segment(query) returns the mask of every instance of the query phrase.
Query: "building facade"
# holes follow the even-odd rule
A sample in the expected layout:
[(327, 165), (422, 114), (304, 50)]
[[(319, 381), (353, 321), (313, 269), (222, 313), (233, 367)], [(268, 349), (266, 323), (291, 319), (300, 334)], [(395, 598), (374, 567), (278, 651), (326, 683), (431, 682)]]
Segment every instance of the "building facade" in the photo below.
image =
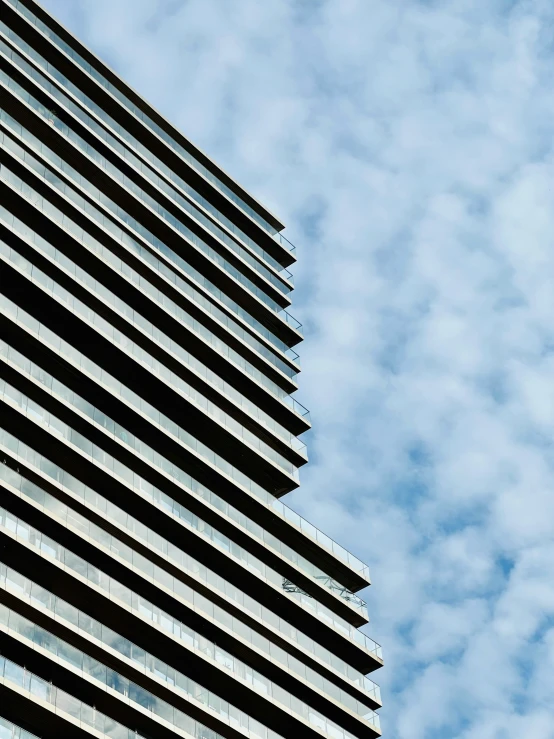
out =
[(290, 314), (294, 248), (281, 234), (284, 225), (168, 123), (33, 0), (0, 0), (0, 553), (0, 737), (71, 737), (235, 739), (353, 739), (379, 736), (380, 692), (368, 674), (382, 665), (381, 648), (358, 628), (367, 623), (366, 605), (355, 593), (369, 584), (368, 567), (285, 505), (281, 497), (298, 486), (298, 469), (308, 461), (301, 435), (310, 428), (309, 414), (295, 399), (301, 326)]

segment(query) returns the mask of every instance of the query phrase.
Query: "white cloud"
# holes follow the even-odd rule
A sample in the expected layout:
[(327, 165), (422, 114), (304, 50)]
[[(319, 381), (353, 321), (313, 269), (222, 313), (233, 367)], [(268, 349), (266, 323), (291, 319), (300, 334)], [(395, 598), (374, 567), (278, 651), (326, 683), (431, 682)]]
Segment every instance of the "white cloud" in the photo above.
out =
[(304, 486), (292, 500), (316, 523), (369, 562), (375, 584), (368, 594), (372, 619), (368, 632), (384, 645), (387, 666), (378, 677), (385, 686), (384, 732), (390, 738), (551, 739), (554, 735), (552, 672), (554, 664), (554, 483), (553, 460), (554, 235), (552, 125), (554, 106), (551, 36), (554, 7), (545, 0), (412, 0), (270, 0), (154, 2), (150, 0), (49, 0), (45, 4), (75, 28), (141, 92), (287, 222), (299, 252), (297, 310), (308, 329), (302, 352), (301, 396), (313, 413), (312, 464), (303, 474)]

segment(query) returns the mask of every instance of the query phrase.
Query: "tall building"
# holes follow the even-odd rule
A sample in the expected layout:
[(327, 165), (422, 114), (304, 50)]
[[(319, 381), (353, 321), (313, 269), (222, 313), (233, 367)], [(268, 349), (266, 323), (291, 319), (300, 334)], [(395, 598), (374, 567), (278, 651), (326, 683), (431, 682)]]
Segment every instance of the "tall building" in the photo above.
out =
[(353, 739), (379, 736), (380, 689), (367, 675), (382, 665), (380, 647), (358, 629), (367, 622), (366, 604), (354, 593), (369, 584), (368, 567), (282, 503), (281, 497), (298, 486), (298, 470), (308, 459), (300, 436), (311, 427), (307, 411), (295, 399), (301, 326), (289, 313), (295, 248), (280, 234), (283, 224), (167, 122), (33, 0), (0, 0), (1, 149), (0, 160), (0, 471), (0, 737), (71, 737), (237, 739)]

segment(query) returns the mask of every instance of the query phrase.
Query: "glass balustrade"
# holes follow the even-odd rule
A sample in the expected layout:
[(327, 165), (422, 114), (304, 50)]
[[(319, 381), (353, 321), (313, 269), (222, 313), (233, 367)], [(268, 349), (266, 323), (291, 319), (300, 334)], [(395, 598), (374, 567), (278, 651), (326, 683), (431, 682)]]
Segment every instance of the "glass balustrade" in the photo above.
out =
[(38, 739), (37, 736), (19, 727), (5, 719), (0, 717), (0, 739)]
[[(17, 0), (8, 0), (28, 21), (34, 25), (51, 41), (107, 90), (181, 156), (208, 180), (214, 184), (255, 221), (271, 234), (275, 234), (276, 229), (271, 225), (256, 211), (243, 201), (240, 197), (194, 157), (181, 145), (137, 106), (129, 100), (127, 96), (111, 83), (94, 67), (87, 62), (69, 45), (22, 3)], [(292, 243), (290, 251), (295, 251)]]
[[(293, 285), (284, 283), (284, 279), (292, 283), (292, 275), (251, 238), (238, 228), (190, 185), (124, 129), (104, 110), (72, 83), (49, 62), (5, 24), (0, 22), (0, 30), (14, 45), (69, 93), (66, 94), (22, 58), (19, 65), (54, 97), (112, 147), (190, 214), (259, 272), (284, 294), (289, 293)], [(206, 212), (217, 219), (218, 225), (205, 215)], [(102, 121), (103, 125), (98, 124), (97, 118)], [(140, 152), (141, 158), (133, 152)], [(180, 193), (185, 193), (188, 198), (183, 197)], [(261, 262), (254, 254), (262, 258)], [(233, 234), (232, 238), (227, 231)]]
[[(141, 458), (148, 459), (153, 466), (183, 487), (191, 494), (203, 487), (183, 470), (176, 466), (119, 424), (60, 382), (50, 374), (0, 339), (0, 356), (34, 380), (62, 403), (88, 418), (103, 428), (105, 432), (135, 452)], [(319, 583), (346, 601), (364, 617), (368, 618), (366, 605), (364, 601), (289, 547), (283, 544), (275, 537), (210, 491), (206, 489), (202, 496), (212, 507), (225, 514), (244, 529), (255, 536), (265, 547), (269, 546)], [(260, 560), (236, 545), (219, 532), (215, 532), (210, 538), (238, 557), (249, 566), (279, 586), (283, 586), (284, 578), (266, 567)], [(168, 498), (168, 507), (177, 510), (183, 509), (184, 513), (179, 512), (179, 518), (189, 521), (197, 517), (175, 502)], [(213, 528), (202, 522), (201, 529), (206, 536)], [(291, 591), (300, 593), (301, 590), (287, 580), (287, 586)], [(159, 496), (166, 496), (160, 492)]]
[[(113, 739), (145, 739), (141, 735), (117, 722), (45, 680), (35, 675), (23, 667), (0, 655), (0, 677), (8, 687), (12, 685), (28, 693), (32, 698), (52, 706), (53, 712), (62, 716), (66, 715), (106, 737)], [(214, 732), (208, 733), (196, 733), (190, 734), (197, 739), (222, 739)], [(34, 736), (26, 732), (11, 735), (22, 739)]]
[[(204, 275), (152, 233), (91, 183), (65, 161), (58, 156), (17, 121), (7, 114), (1, 118), (30, 145), (56, 162), (56, 166), (70, 179), (74, 181), (96, 202), (110, 214), (109, 218), (105, 217), (102, 210), (95, 207), (79, 193), (75, 193), (56, 173), (48, 169), (45, 177), (52, 186), (56, 187), (78, 204), (80, 208), (114, 234), (121, 230), (118, 223), (126, 226), (151, 246), (157, 254), (161, 254), (172, 263), (173, 268), (184, 273), (197, 284), (201, 285), (214, 299), (224, 305), (280, 352), (295, 362), (299, 355), (263, 324), (210, 281)], [(15, 92), (30, 105), (34, 102), (38, 110), (45, 108), (4, 72), (0, 70), (0, 81)], [(278, 366), (284, 364), (280, 358), (265, 347), (269, 359)], [(190, 231), (190, 241), (198, 238)], [(299, 371), (285, 365), (288, 370)], [(132, 238), (125, 230), (126, 238)], [(121, 239), (125, 240), (125, 236), (119, 235)], [(18, 152), (21, 158), (23, 152)]]
[[(148, 548), (159, 552), (183, 571), (193, 572), (193, 577), (221, 593), (223, 600), (237, 604), (267, 628), (278, 631), (286, 643), (292, 642), (372, 695), (376, 695), (376, 685), (341, 659), (238, 589), (189, 556), (141, 523), (130, 515), (4, 430), (0, 430), (0, 443), (30, 467), (39, 470), (71, 497), (83, 503), (90, 509), (96, 509), (103, 518), (109, 518), (116, 526), (143, 541)], [(321, 687), (321, 676), (281, 650), (273, 649), (268, 641), (235, 618), (232, 630), (247, 641), (317, 686)], [(165, 571), (155, 567), (157, 573), (156, 582), (165, 583), (166, 587), (214, 618), (226, 629), (230, 628), (229, 615), (191, 589), (186, 587), (178, 580), (169, 580)], [(188, 516), (185, 509), (165, 494), (153, 495), (153, 491), (145, 491), (142, 496), (176, 521), (190, 528), (194, 525), (192, 517)], [(44, 506), (44, 492), (8, 467), (0, 467), (2, 477), (24, 496)], [(380, 647), (373, 642), (375, 656), (380, 657)], [(145, 558), (138, 558), (139, 563)]]
[[(79, 229), (74, 222), (6, 167), (0, 171), (0, 178), (30, 199), (34, 206), (82, 244), (84, 248), (97, 255), (106, 263), (148, 295), (179, 322), (184, 323), (220, 354), (246, 373), (299, 415), (309, 420), (309, 411), (229, 346), (188, 313), (176, 304), (107, 248), (87, 233)], [(279, 434), (280, 424), (245, 397), (198, 360), (194, 358), (196, 370), (220, 390), (224, 389), (226, 395), (230, 395), (235, 402), (249, 409), (249, 413)], [(29, 232), (29, 239), (48, 253), (52, 252), (52, 247), (44, 238), (34, 232)], [(22, 222), (0, 205), (4, 221), (13, 228)], [(303, 448), (303, 442), (293, 441), (297, 448)], [(291, 433), (285, 430), (283, 438), (290, 439)], [(60, 261), (67, 258), (60, 252)]]
[[(184, 397), (233, 434), (297, 480), (298, 476), (298, 468), (275, 449), (257, 436), (184, 380), (181, 376), (174, 373), (133, 342), (127, 340), (127, 351), (153, 369), (154, 373), (165, 380)], [(195, 368), (195, 362), (189, 353), (137, 313), (78, 266), (71, 262), (67, 257), (50, 246), (50, 252), (54, 251), (53, 260), (61, 264), (76, 280), (80, 282), (139, 330), (167, 349), (168, 353), (185, 364)], [(0, 243), (1, 253), (19, 269), (30, 275), (34, 282), (47, 288), (51, 281), (45, 274), (12, 249), (8, 258), (6, 251)], [(94, 325), (100, 327), (101, 334), (110, 336), (112, 332), (104, 330), (110, 324), (74, 298), (72, 312), (81, 317), (87, 315)], [(287, 443), (305, 458), (305, 445), (290, 434)], [(25, 238), (25, 231), (29, 235), (34, 235), (32, 231), (14, 217), (14, 230)], [(113, 335), (116, 344), (123, 346), (126, 344), (123, 333), (114, 328)], [(54, 293), (59, 296), (65, 293), (66, 299), (69, 294), (54, 282)], [(3, 209), (0, 205), (0, 217)], [(71, 303), (67, 298), (64, 303)]]
[[(211, 370), (140, 314), (135, 311), (118, 296), (96, 280), (85, 270), (71, 260), (22, 221), (0, 205), (0, 219), (26, 242), (34, 245), (39, 253), (46, 256), (82, 286), (86, 288), (142, 333), (166, 349), (168, 353), (224, 394), (226, 399), (230, 397), (242, 409), (287, 443), (291, 448), (306, 457), (306, 445), (274, 420), (246, 397), (223, 381)], [(281, 455), (221, 409), (215, 404), (181, 378), (180, 382), (171, 382), (172, 386), (176, 384), (184, 395), (223, 425), (230, 428), (235, 435), (242, 438), (259, 451), (289, 472), (292, 467)], [(12, 258), (17, 260), (18, 267), (30, 273), (32, 269), (31, 263), (21, 257), (17, 258), (12, 252)]]
[[(166, 677), (169, 667), (156, 658), (145, 654), (130, 642), (107, 627), (10, 567), (0, 563), (0, 585), (35, 607), (47, 612), (57, 621), (63, 620), (90, 636), (104, 643), (108, 647), (139, 663), (142, 668), (146, 667), (159, 676)], [(328, 680), (286, 653), (275, 645), (272, 645), (272, 659), (318, 690), (324, 692), (331, 698), (366, 720), (374, 718), (366, 706)], [(257, 684), (252, 670), (246, 665), (241, 668), (242, 663), (215, 644), (198, 635), (192, 630), (182, 625), (181, 637), (186, 633), (188, 646), (200, 651), (230, 671), (241, 680), (247, 676), (250, 687)], [(380, 701), (379, 687), (369, 681), (372, 688), (368, 693), (373, 699)], [(279, 696), (279, 687), (275, 685), (274, 698), (285, 704), (284, 696)], [(298, 662), (301, 669), (291, 669), (290, 660)], [(264, 686), (266, 678), (260, 674), (260, 682), (257, 687)], [(175, 679), (171, 678), (169, 682), (175, 684)], [(275, 660), (275, 653), (279, 657)], [(24, 481), (26, 487), (29, 483)]]
[[(273, 350), (262, 342), (253, 334), (247, 331), (194, 287), (194, 283), (202, 285), (209, 293), (213, 286), (213, 296), (227, 306), (228, 298), (204, 278), (204, 276), (162, 243), (156, 254), (138, 242), (118, 226), (115, 220), (107, 217), (81, 195), (77, 189), (71, 187), (50, 169), (27, 152), (9, 137), (4, 137), (3, 143), (53, 188), (61, 192), (88, 218), (102, 227), (123, 245), (127, 250), (140, 257), (149, 267), (154, 268), (177, 287), (179, 291), (190, 297), (215, 319), (288, 377), (293, 380), (298, 373), (298, 367), (292, 367), (284, 362)], [(8, 114), (2, 110), (1, 120), (5, 123), (32, 148), (48, 151), (45, 146)], [(275, 348), (298, 365), (299, 356), (295, 351), (284, 344), (278, 345), (279, 340), (260, 325), (255, 330), (270, 341)], [(235, 313), (248, 324), (254, 319), (241, 308)], [(188, 282), (181, 277), (181, 271), (190, 277), (193, 282)], [(0, 69), (0, 82), (4, 81), (5, 74)], [(173, 264), (170, 269), (164, 259)], [(84, 238), (92, 239), (86, 231)], [(10, 79), (10, 86), (14, 83)]]
[[(91, 657), (85, 654), (0, 604), (0, 622), (10, 620), (10, 626), (2, 624), (13, 632), (19, 634), (31, 643), (57, 656), (61, 663), (89, 678), (88, 682), (111, 689), (125, 697), (125, 702), (147, 710), (152, 715), (179, 729), (182, 735), (195, 737), (199, 739), (223, 739), (222, 735), (204, 726), (177, 709), (161, 700)], [(76, 698), (4, 657), (0, 657), (0, 675), (7, 681), (29, 692), (31, 696), (52, 705), (56, 714), (65, 714), (100, 733), (118, 739), (143, 739), (140, 735), (122, 725)], [(278, 739), (279, 735), (268, 730), (250, 735), (266, 739)]]
[[(0, 603), (0, 623), (13, 634), (19, 635), (28, 642), (47, 653), (54, 655), (62, 665), (73, 672), (87, 677), (93, 685), (101, 685), (103, 689), (109, 688), (123, 696), (130, 705), (145, 708), (155, 717), (163, 720), (179, 730), (203, 738), (208, 727), (197, 722), (186, 714), (91, 656)], [(195, 701), (214, 712), (233, 728), (240, 728), (243, 733), (263, 739), (282, 739), (277, 734), (183, 674), (173, 670), (173, 675), (176, 681), (175, 692)], [(156, 661), (154, 667), (165, 666), (167, 675), (168, 666)], [(210, 730), (219, 739), (223, 739), (222, 735)], [(121, 645), (131, 647), (131, 642)]]
[[(103, 337), (133, 357), (142, 366), (184, 397), (198, 405), (203, 396), (195, 390), (178, 375), (169, 370), (151, 355), (129, 339), (125, 335), (55, 282), (39, 269), (0, 240), (0, 259), (15, 266), (34, 284), (39, 285), (72, 313), (91, 326)], [(233, 419), (223, 417), (223, 413), (216, 405), (204, 398), (204, 410), (222, 423), (226, 421), (230, 427), (237, 429), (237, 435), (241, 431), (243, 440), (258, 450), (269, 460), (273, 461), (294, 480), (298, 481), (298, 468)], [(191, 434), (187, 433), (188, 445), (209, 462), (235, 479), (245, 480), (248, 489), (252, 490), (257, 484), (244, 473)]]
[[(187, 227), (185, 223), (177, 218), (148, 193), (143, 190), (132, 180), (124, 175), (122, 171), (104, 158), (98, 152), (79, 137), (74, 134), (72, 140), (77, 143), (116, 179), (152, 209), (163, 219), (225, 271), (262, 301), (268, 308), (280, 315), (282, 307), (261, 288), (256, 285), (244, 274), (213, 248), (201, 237)], [(22, 57), (11, 50), (4, 42), (0, 40), (0, 50), (44, 87), (45, 83), (52, 88), (45, 77), (28, 65)], [(56, 128), (66, 135), (72, 133), (68, 127), (50, 110), (43, 112), (48, 121), (54, 124)], [(183, 198), (180, 206), (190, 213), (196, 220), (201, 222), (201, 215), (198, 210)], [(223, 232), (207, 218), (203, 217), (204, 225), (209, 225), (214, 236), (220, 239)], [(57, 100), (67, 106), (69, 99), (58, 91)], [(38, 110), (38, 101), (33, 97), (34, 109)], [(238, 251), (239, 245), (229, 238), (230, 241)], [(0, 29), (8, 29), (0, 24)], [(283, 284), (276, 278), (277, 283)], [(259, 263), (253, 259), (255, 265)]]
[[(137, 156), (106, 128), (100, 124), (69, 96), (65, 94), (20, 55), (15, 56), (8, 54), (11, 49), (2, 43), (2, 51), (7, 55), (51, 96), (57, 100), (57, 113), (61, 102), (65, 110), (70, 112), (122, 157), (183, 209), (217, 237), (283, 294), (288, 294), (292, 289), (293, 278), (291, 273), (273, 260), (268, 264), (277, 271), (278, 275), (246, 249), (217, 224), (205, 216), (202, 209), (181, 195), (181, 191), (188, 194), (206, 210), (216, 215), (220, 224), (227, 225), (229, 221), (221, 214), (213, 211), (213, 207), (183, 180), (175, 175), (171, 185), (150, 166)], [(59, 82), (62, 75), (10, 28), (0, 21), (0, 31), (23, 53)], [(94, 156), (90, 146), (74, 132), (68, 129), (52, 111), (55, 105), (49, 111), (49, 119), (85, 151)], [(96, 112), (97, 108), (90, 100), (91, 105), (80, 99), (83, 93), (69, 82), (63, 86), (89, 108)], [(253, 243), (263, 253), (259, 246), (243, 233), (240, 240), (248, 244)], [(118, 126), (108, 115), (106, 120)]]
[[(119, 395), (128, 403), (135, 406), (161, 428), (164, 428), (184, 445), (188, 444), (188, 435), (169, 419), (135, 393), (131, 391), (89, 359), (78, 352), (69, 344), (4, 296), (0, 295), (0, 306), (6, 316), (11, 316), (39, 339), (49, 344), (53, 350), (67, 357), (68, 361), (84, 372), (111, 389), (114, 394)], [(286, 521), (295, 526), (306, 535), (323, 546), (369, 580), (368, 567), (300, 516), (259, 486), (252, 488), (251, 492)], [(380, 647), (359, 632), (354, 639), (376, 654), (380, 654)], [(202, 485), (196, 491), (192, 480), (194, 494), (204, 495)], [(371, 642), (373, 647), (365, 646)], [(238, 479), (237, 484), (243, 484)]]
[[(154, 501), (160, 501), (162, 491), (143, 478), (97, 445), (36, 403), (5, 381), (0, 378), (0, 398), (21, 409), (24, 414), (43, 427), (47, 427), (53, 435), (63, 440), (92, 460), (96, 466), (108, 474), (115, 477), (133, 492), (140, 494)], [(193, 515), (185, 507), (181, 506), (182, 518), (193, 530), (202, 532), (206, 530), (205, 537), (217, 545), (246, 567), (275, 587), (286, 592), (290, 598), (300, 603), (304, 609), (311, 611), (319, 620), (349, 639), (354, 639), (355, 627), (299, 588), (291, 588), (292, 583), (221, 533)], [(170, 499), (172, 507), (180, 505), (176, 501)], [(149, 491), (145, 496), (143, 491)]]
[[(217, 337), (207, 328), (169, 298), (97, 240), (79, 227), (67, 216), (11, 171), (7, 166), (1, 169), (3, 180), (19, 191), (29, 196), (33, 205), (82, 244), (84, 248), (99, 256), (121, 274), (145, 292), (163, 308), (173, 315), (178, 321), (186, 323), (191, 329), (220, 353), (262, 385), (282, 402), (288, 405), (298, 414), (309, 419), (309, 412), (263, 373), (248, 362), (237, 352)], [(33, 243), (39, 244), (42, 249), (53, 249), (46, 240), (33, 232)], [(16, 218), (2, 206), (2, 212), (6, 223), (21, 224), (20, 220)], [(234, 394), (233, 399), (244, 397), (225, 382), (226, 393)], [(45, 173), (44, 168), (37, 169), (38, 163), (35, 159), (32, 163), (41, 175)], [(191, 288), (187, 294), (196, 301), (197, 296)], [(10, 118), (4, 111), (0, 111), (0, 120)], [(213, 378), (217, 378), (216, 374), (210, 371), (206, 371)], [(248, 401), (250, 409), (255, 407), (252, 402)], [(205, 366), (197, 360), (199, 368)], [(0, 130), (0, 140), (5, 141)], [(12, 147), (14, 142), (7, 141)], [(212, 380), (216, 385), (218, 380)], [(188, 287), (188, 283), (182, 283)]]
[[(146, 617), (186, 643), (194, 642), (194, 633), (188, 627), (98, 569), (60, 545), (54, 540), (46, 536), (23, 520), (0, 508), (0, 526), (13, 533), (17, 537), (48, 556), (63, 564), (65, 568), (76, 572), (83, 578)], [(341, 739), (355, 739), (355, 737), (303, 702), (272, 683), (255, 671), (251, 671), (253, 679), (264, 680), (258, 684), (260, 689), (270, 695), (271, 686), (276, 687), (276, 695), (289, 701), (288, 707), (300, 717), (317, 726), (324, 729), (325, 733), (336, 736), (339, 731)], [(133, 554), (132, 564), (135, 569), (140, 569), (140, 561), (150, 562), (131, 550), (101, 530), (106, 547), (121, 554), (120, 546)], [(198, 695), (202, 696), (201, 702), (212, 705), (213, 701), (207, 691), (189, 678), (185, 678), (192, 688), (187, 691), (198, 700)], [(151, 575), (155, 582), (168, 583), (174, 579), (164, 570), (152, 566), (150, 561)], [(378, 721), (377, 714), (370, 709), (365, 708), (364, 720)], [(93, 534), (93, 525), (83, 518), (89, 525), (89, 534)], [(209, 643), (200, 635), (196, 636), (204, 643)], [(238, 711), (248, 721), (251, 717)], [(237, 661), (237, 668), (241, 669), (242, 662)], [(164, 573), (162, 579), (158, 580), (160, 572)], [(220, 649), (221, 656), (227, 653)], [(215, 649), (215, 645), (211, 644), (211, 650)], [(222, 704), (226, 703), (214, 696)], [(248, 683), (248, 674), (244, 678)], [(70, 515), (75, 516), (73, 510)]]
[[(61, 599), (6, 565), (0, 564), (0, 586), (28, 602), (34, 607), (39, 607), (42, 614), (46, 611), (53, 620), (65, 622), (76, 628), (90, 640), (91, 637), (101, 643), (106, 650), (115, 652), (118, 656), (130, 660), (143, 671), (165, 682), (169, 686), (194, 697), (197, 684), (184, 691), (181, 686), (188, 684), (187, 676), (152, 655), (146, 652), (121, 635)], [(305, 719), (311, 708), (250, 667), (199, 634), (181, 624), (181, 639), (186, 642), (188, 647), (203, 654), (223, 668), (230, 671), (236, 679), (245, 683), (252, 689), (275, 700)], [(14, 630), (18, 631), (18, 614), (6, 608), (2, 615), (0, 603), (0, 622)], [(359, 711), (355, 711), (365, 720), (374, 718), (375, 712), (359, 704)], [(344, 696), (351, 701), (345, 705), (351, 710), (357, 706), (357, 701), (347, 694)], [(6, 619), (6, 610), (8, 612), (9, 624)], [(295, 700), (299, 705), (292, 705)], [(11, 621), (13, 617), (17, 624)]]

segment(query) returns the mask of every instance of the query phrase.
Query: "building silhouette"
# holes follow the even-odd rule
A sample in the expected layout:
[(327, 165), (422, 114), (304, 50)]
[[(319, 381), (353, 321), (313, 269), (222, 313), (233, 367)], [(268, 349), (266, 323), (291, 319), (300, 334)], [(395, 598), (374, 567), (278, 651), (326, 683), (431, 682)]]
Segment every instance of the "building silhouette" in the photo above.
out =
[(0, 368), (0, 737), (71, 737), (237, 739), (349, 739), (379, 736), (380, 690), (367, 675), (382, 665), (380, 647), (358, 629), (367, 622), (366, 605), (355, 593), (370, 583), (367, 566), (282, 503), (282, 496), (298, 486), (298, 470), (308, 459), (300, 437), (310, 426), (309, 413), (295, 399), (301, 326), (289, 313), (295, 248), (280, 234), (284, 225), (165, 120), (33, 0), (0, 0)]

